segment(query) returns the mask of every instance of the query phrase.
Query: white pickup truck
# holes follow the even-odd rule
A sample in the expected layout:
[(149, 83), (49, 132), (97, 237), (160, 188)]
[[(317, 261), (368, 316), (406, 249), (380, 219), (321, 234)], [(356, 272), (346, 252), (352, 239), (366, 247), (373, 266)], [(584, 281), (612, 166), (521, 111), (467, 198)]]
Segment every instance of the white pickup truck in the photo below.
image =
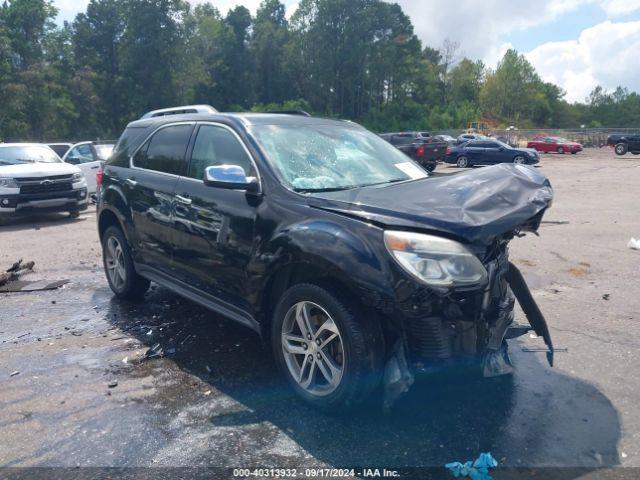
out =
[(77, 166), (63, 163), (56, 153), (46, 145), (21, 143), (7, 144), (0, 144), (0, 225), (6, 222), (10, 217), (52, 212), (69, 212), (72, 217), (78, 216), (80, 211), (87, 209), (87, 184), (83, 174)]

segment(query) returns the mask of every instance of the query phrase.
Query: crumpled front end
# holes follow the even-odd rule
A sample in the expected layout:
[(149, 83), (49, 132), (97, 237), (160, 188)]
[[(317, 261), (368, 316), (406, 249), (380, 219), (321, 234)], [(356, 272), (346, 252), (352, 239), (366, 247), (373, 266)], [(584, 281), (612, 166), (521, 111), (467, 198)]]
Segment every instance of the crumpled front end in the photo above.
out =
[[(543, 338), (549, 349), (548, 358), (552, 364), (553, 348), (546, 323), (517, 267), (509, 262), (508, 239), (501, 239), (493, 244), (483, 253), (478, 253), (488, 273), (488, 282), (484, 288), (441, 292), (437, 292), (427, 288), (417, 288), (400, 303), (401, 318), (397, 319), (402, 326), (400, 335), (402, 347), (395, 345), (385, 372), (385, 405), (389, 407), (401, 392), (405, 392), (412, 383), (414, 374), (439, 370), (445, 367), (461, 364), (477, 364), (485, 378), (513, 373), (513, 366), (509, 358), (506, 341), (533, 330)], [(516, 300), (520, 304), (529, 322), (524, 324), (515, 324), (514, 311)], [(408, 365), (406, 370), (396, 371), (404, 365)], [(404, 360), (399, 360), (398, 355), (405, 355)], [(388, 382), (392, 377), (397, 384)]]

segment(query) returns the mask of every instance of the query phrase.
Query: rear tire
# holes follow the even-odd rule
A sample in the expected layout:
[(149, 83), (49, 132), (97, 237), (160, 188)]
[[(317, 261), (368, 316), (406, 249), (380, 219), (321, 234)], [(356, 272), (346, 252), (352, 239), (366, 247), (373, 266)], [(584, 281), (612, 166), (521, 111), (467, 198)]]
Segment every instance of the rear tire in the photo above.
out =
[(623, 143), (619, 143), (615, 145), (614, 150), (615, 154), (621, 156), (625, 155), (627, 153), (628, 149), (627, 150), (627, 145)]
[(577, 154), (577, 151), (572, 151), (571, 154), (573, 155)]
[(322, 410), (335, 413), (348, 410), (363, 402), (380, 383), (382, 370), (383, 344), (381, 329), (375, 318), (363, 315), (359, 308), (349, 304), (325, 288), (312, 284), (298, 284), (288, 289), (280, 299), (274, 312), (271, 335), (273, 352), (278, 366), (298, 396), (311, 405)]
[(102, 239), (103, 255), (103, 262), (106, 276), (111, 289), (117, 297), (130, 300), (142, 298), (150, 286), (150, 282), (136, 273), (133, 262), (130, 249), (122, 230), (116, 226), (109, 226), (105, 232)]
[(467, 157), (463, 155), (459, 157), (458, 158), (456, 162), (456, 163), (459, 168), (466, 168), (470, 166), (470, 163)]

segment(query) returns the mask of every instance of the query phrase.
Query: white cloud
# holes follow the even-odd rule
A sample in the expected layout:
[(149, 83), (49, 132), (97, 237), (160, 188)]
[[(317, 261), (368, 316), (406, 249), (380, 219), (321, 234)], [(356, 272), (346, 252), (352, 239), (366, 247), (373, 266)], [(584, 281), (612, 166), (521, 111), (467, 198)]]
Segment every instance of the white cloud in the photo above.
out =
[(460, 43), (462, 53), (469, 57), (481, 59), (490, 65), (495, 65), (498, 58), (496, 52), (501, 50), (504, 54), (502, 37), (511, 32), (526, 29), (552, 20), (567, 12), (576, 8), (579, 4), (590, 0), (541, 0), (534, 2), (523, 0), (487, 0), (480, 2), (476, 0), (459, 0), (455, 2), (448, 0), (429, 0), (428, 2), (412, 0), (396, 0), (411, 18), (416, 33), (426, 45), (439, 47), (445, 38), (449, 38)]
[(638, 76), (637, 53), (640, 49), (640, 21), (622, 22), (613, 22), (608, 20), (582, 31), (578, 39), (560, 42), (549, 42), (541, 45), (526, 54), (544, 80), (558, 84), (567, 91), (567, 101), (583, 101), (593, 88), (598, 84), (610, 90), (618, 86), (625, 86), (631, 90), (640, 91), (640, 76)]
[(615, 17), (633, 12), (636, 10), (640, 9), (640, 0), (601, 0), (598, 2), (602, 8), (609, 18)]

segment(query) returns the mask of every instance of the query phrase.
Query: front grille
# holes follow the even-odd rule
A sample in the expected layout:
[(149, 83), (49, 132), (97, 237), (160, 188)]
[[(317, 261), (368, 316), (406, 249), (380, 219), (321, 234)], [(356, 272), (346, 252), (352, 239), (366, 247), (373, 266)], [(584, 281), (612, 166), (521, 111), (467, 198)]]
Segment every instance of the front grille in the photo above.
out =
[(45, 180), (56, 181), (68, 180), (71, 181), (72, 175), (68, 174), (63, 175), (59, 175), (43, 177), (26, 177), (18, 178), (17, 181), (22, 184), (27, 183), (34, 183), (32, 182), (38, 183)]
[(72, 185), (70, 181), (68, 182), (40, 183), (34, 183), (20, 186), (20, 194), (38, 194), (47, 193), (66, 192), (72, 190)]

